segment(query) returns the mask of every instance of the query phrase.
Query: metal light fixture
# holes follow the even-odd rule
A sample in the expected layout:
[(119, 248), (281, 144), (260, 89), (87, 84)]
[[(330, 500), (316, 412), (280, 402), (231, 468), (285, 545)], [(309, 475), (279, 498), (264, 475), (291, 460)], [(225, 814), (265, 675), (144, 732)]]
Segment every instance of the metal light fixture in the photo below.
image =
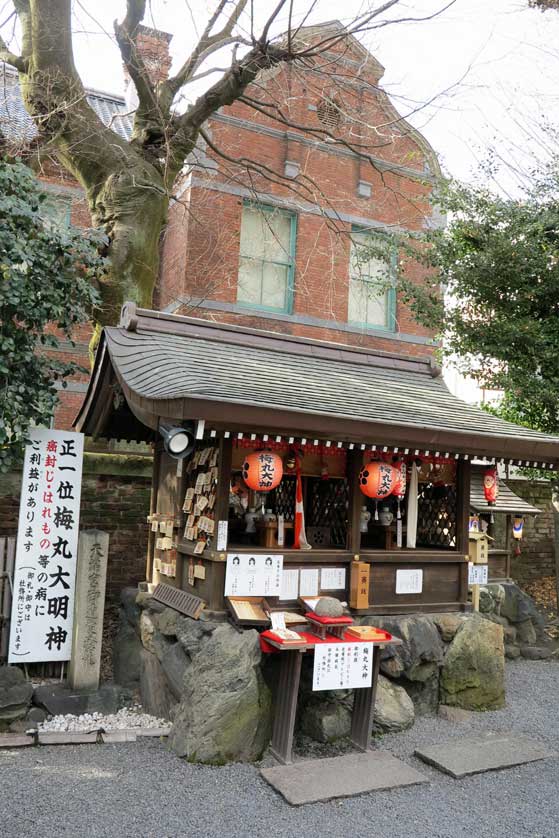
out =
[(193, 451), (195, 443), (195, 434), (194, 423), (188, 422), (181, 426), (174, 426), (167, 423), (159, 423), (159, 432), (163, 439), (165, 452), (174, 458), (180, 460), (186, 457)]

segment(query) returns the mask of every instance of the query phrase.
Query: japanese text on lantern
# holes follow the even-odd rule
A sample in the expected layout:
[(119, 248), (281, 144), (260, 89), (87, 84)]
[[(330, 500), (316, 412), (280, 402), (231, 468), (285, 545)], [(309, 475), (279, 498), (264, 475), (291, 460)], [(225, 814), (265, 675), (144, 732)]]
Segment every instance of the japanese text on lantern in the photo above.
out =
[(9, 662), (63, 661), (70, 658), (72, 634), (75, 578), (77, 554), (83, 448), (83, 435), (64, 431), (37, 429), (32, 431), (25, 453), (17, 539), (9, 654)]

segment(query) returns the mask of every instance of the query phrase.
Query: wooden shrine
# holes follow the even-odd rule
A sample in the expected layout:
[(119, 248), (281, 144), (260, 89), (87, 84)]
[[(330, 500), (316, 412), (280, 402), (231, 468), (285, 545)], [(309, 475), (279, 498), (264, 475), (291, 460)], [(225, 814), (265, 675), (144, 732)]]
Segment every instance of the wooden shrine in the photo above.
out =
[[(119, 327), (104, 329), (88, 394), (75, 427), (89, 435), (153, 441), (154, 467), (147, 569), (147, 581), (167, 583), (203, 599), (210, 610), (226, 610), (226, 570), (233, 560), (250, 574), (251, 557), (282, 557), (281, 589), (265, 595), (267, 608), (302, 612), (301, 596), (327, 594), (351, 604), (354, 614), (396, 614), (468, 609), (468, 533), (471, 461), (528, 463), (552, 469), (559, 458), (559, 440), (500, 420), (452, 397), (430, 358), (412, 358), (250, 330), (139, 309), (127, 303)], [(281, 478), (274, 488), (251, 489), (246, 464), (251, 455), (264, 453), (280, 468)], [(166, 450), (162, 427), (186, 428), (193, 441), (187, 457), (177, 458)], [(375, 497), (364, 495), (365, 473), (381, 466), (391, 476), (393, 492)], [(297, 508), (304, 510), (304, 545), (297, 524)], [(403, 469), (407, 477), (398, 494), (394, 473)]]

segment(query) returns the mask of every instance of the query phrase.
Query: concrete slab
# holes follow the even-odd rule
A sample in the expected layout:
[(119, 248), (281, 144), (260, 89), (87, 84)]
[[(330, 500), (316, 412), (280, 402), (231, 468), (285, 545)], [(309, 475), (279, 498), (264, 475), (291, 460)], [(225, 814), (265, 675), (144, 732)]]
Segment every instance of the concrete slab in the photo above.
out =
[(137, 742), (137, 729), (119, 729), (121, 730), (103, 731), (101, 735), (102, 737), (103, 743), (109, 744), (113, 743), (132, 742)]
[(30, 746), (35, 744), (35, 738), (33, 735), (19, 734), (0, 734), (0, 748), (4, 748), (23, 747)]
[(454, 739), (444, 743), (417, 749), (414, 754), (425, 762), (457, 779), (473, 774), (502, 769), (552, 757), (556, 757), (557, 753), (547, 748), (539, 742), (513, 733), (490, 733)]
[(171, 728), (169, 725), (168, 727), (150, 728), (139, 728), (135, 731), (138, 737), (158, 737), (167, 736), (170, 734)]
[(368, 792), (395, 788), (427, 782), (427, 778), (411, 767), (384, 751), (369, 751), (365, 753), (354, 753), (338, 757), (298, 762), (290, 765), (262, 768), (261, 774), (292, 806), (329, 800), (334, 798), (354, 796)]
[(56, 731), (48, 732), (43, 732), (39, 731), (38, 736), (39, 745), (85, 744), (96, 744), (98, 736), (97, 731), (91, 732)]

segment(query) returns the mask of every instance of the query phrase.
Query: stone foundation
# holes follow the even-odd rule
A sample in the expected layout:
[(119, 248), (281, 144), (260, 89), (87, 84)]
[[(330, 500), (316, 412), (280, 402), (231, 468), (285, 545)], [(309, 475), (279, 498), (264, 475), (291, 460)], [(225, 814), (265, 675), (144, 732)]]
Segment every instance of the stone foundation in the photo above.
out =
[[(146, 711), (173, 721), (170, 744), (177, 754), (189, 760), (217, 765), (231, 760), (252, 761), (260, 757), (268, 745), (271, 729), (273, 696), (278, 674), (278, 656), (261, 654), (256, 630), (234, 628), (223, 613), (203, 612), (199, 622), (185, 617), (133, 589), (122, 591), (121, 626), (114, 647), (114, 680), (130, 688), (138, 687)], [(504, 661), (512, 648), (529, 658), (528, 649), (536, 649), (542, 635), (542, 620), (530, 598), (514, 585), (490, 585), (482, 589), (482, 613), (457, 613), (360, 618), (360, 623), (382, 626), (404, 641), (403, 646), (383, 649), (375, 715), (372, 733), (394, 732), (412, 726), (416, 715), (437, 713), (440, 703), (450, 712), (492, 710), (505, 706)], [(324, 743), (348, 736), (353, 696), (351, 692), (312, 693), (312, 657), (303, 660), (297, 725), (301, 733)]]

